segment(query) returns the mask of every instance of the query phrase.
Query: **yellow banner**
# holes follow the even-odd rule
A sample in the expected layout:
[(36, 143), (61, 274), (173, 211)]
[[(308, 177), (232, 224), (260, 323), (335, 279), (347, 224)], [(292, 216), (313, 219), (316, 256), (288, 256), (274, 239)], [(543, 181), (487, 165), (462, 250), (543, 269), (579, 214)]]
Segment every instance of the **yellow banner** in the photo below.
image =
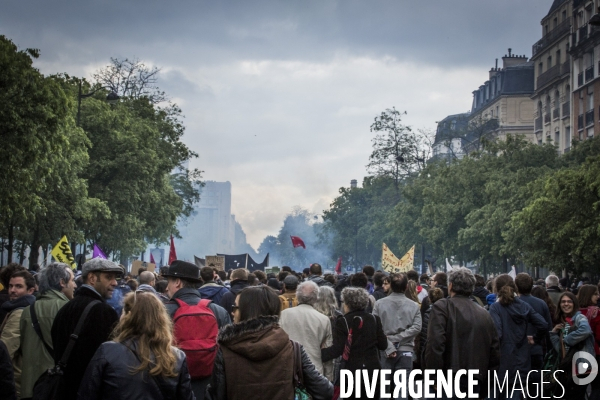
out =
[(382, 254), (382, 268), (386, 271), (390, 273), (406, 272), (411, 269), (413, 269), (414, 256), (414, 252), (415, 246), (413, 245), (409, 251), (399, 260), (388, 247), (385, 243), (383, 243)]
[(74, 257), (71, 251), (66, 235), (61, 238), (61, 239), (56, 245), (53, 249), (51, 253), (54, 258), (59, 262), (61, 262), (70, 265), (74, 271), (77, 267)]

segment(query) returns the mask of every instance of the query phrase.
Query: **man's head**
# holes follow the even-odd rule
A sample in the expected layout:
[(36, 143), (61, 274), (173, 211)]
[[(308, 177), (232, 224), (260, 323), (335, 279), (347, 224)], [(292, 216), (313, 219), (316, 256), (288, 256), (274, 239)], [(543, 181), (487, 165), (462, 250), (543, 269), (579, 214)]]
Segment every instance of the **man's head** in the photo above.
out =
[(66, 264), (56, 262), (58, 263), (53, 263), (42, 269), (39, 275), (39, 290), (42, 294), (49, 290), (55, 290), (63, 293), (68, 299), (72, 299), (73, 297), (76, 286), (72, 269)]
[(548, 275), (545, 280), (546, 286), (547, 288), (552, 287), (558, 287), (559, 283), (559, 278), (555, 275)]
[(373, 283), (375, 287), (382, 287), (384, 279), (387, 276), (382, 272), (376, 272), (373, 277)]
[(365, 289), (368, 285), (368, 279), (366, 274), (361, 272), (362, 273), (357, 273), (351, 276), (350, 282), (352, 287), (357, 287)]
[(298, 286), (299, 282), (298, 278), (295, 276), (290, 274), (285, 277), (283, 281), (284, 287), (286, 292), (295, 292)]
[(282, 271), (290, 272), (291, 274), (292, 270), (291, 267), (287, 266), (282, 266), (281, 268), (281, 272)]
[(23, 296), (33, 294), (35, 291), (35, 280), (32, 274), (25, 270), (14, 272), (9, 281), (8, 290), (10, 300), (15, 300)]
[(212, 267), (202, 267), (200, 270), (200, 276), (202, 280), (204, 283), (209, 282), (214, 280), (214, 271)]
[(263, 271), (257, 270), (253, 272), (256, 277), (261, 284), (267, 284), (267, 276)]
[(230, 279), (232, 282), (235, 281), (241, 280), (242, 281), (248, 281), (248, 271), (243, 268), (239, 268), (232, 271)]
[(428, 274), (426, 273), (424, 273), (420, 275), (420, 279), (419, 279), (421, 284), (429, 285), (430, 283), (430, 278)]
[(222, 270), (218, 270), (217, 272), (217, 276), (218, 274), (220, 280), (223, 282), (227, 280), (227, 274), (226, 272)]
[(310, 275), (313, 275), (318, 276), (322, 275), (322, 270), (321, 265), (317, 263), (312, 263), (314, 264), (311, 264), (309, 269)]
[(168, 280), (161, 280), (157, 282), (155, 286), (155, 290), (159, 293), (167, 295), (168, 294), (167, 291)]
[(414, 281), (415, 283), (419, 283), (419, 275), (417, 271), (413, 270), (410, 270), (406, 272), (406, 274), (408, 279)]
[(311, 281), (307, 281), (302, 283), (298, 285), (296, 292), (296, 296), (299, 304), (307, 304), (312, 306), (317, 303), (318, 297), (319, 287), (315, 283)]
[(168, 278), (167, 290), (168, 295), (171, 299), (179, 290), (186, 288), (196, 288), (201, 281), (200, 278), (200, 271), (199, 267), (192, 263), (180, 260), (174, 260), (169, 267), (169, 271), (162, 275)]
[(27, 269), (21, 265), (17, 263), (9, 263), (9, 264), (3, 267), (0, 271), (0, 281), (5, 289), (8, 290), (10, 279), (13, 274), (18, 271), (24, 271)]
[(108, 299), (112, 298), (112, 294), (117, 284), (117, 278), (123, 274), (123, 270), (115, 263), (107, 259), (95, 258), (84, 263), (82, 269), (82, 276), (84, 284), (92, 286), (103, 298)]
[(310, 268), (304, 268), (302, 273), (302, 277), (303, 279), (309, 276), (310, 272)]
[(432, 281), (432, 286), (447, 286), (447, 274), (443, 272), (437, 272), (434, 277)]
[(147, 267), (143, 266), (141, 266), (138, 270), (138, 278), (142, 273), (147, 271)]
[(449, 284), (449, 291), (451, 296), (454, 294), (459, 295), (470, 296), (474, 290), (475, 282), (475, 278), (472, 272), (468, 269), (464, 267), (459, 267), (452, 270), (447, 277)]
[(142, 284), (146, 284), (152, 286), (156, 285), (155, 284), (155, 276), (152, 272), (148, 271), (143, 271), (139, 276), (139, 281), (140, 285)]
[(485, 281), (484, 277), (480, 275), (476, 274), (474, 275), (476, 280), (475, 287), (485, 287), (486, 284)]
[(286, 276), (287, 276), (291, 273), (287, 271), (282, 271), (277, 275), (277, 280), (282, 283)]
[(533, 287), (533, 280), (531, 276), (525, 273), (518, 273), (515, 279), (515, 284), (517, 288), (518, 293), (522, 295), (528, 295), (530, 294)]
[(408, 281), (406, 274), (402, 273), (393, 273), (389, 275), (390, 283), (390, 287), (393, 293), (404, 293), (407, 287)]
[(375, 272), (375, 270), (373, 266), (369, 265), (365, 265), (362, 270), (362, 271), (368, 278), (372, 278)]

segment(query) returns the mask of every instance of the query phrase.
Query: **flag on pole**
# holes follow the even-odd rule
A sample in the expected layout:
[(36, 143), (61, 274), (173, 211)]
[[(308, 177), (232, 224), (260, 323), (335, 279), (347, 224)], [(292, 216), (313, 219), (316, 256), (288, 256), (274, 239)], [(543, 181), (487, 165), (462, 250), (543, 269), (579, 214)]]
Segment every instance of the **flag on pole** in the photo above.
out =
[(94, 244), (93, 249), (93, 254), (92, 258), (94, 259), (95, 258), (107, 259), (107, 257), (100, 247), (96, 244)]
[(75, 259), (70, 248), (66, 235), (65, 234), (55, 246), (51, 253), (54, 258), (59, 262), (61, 262), (70, 265), (73, 270), (77, 269), (77, 265)]
[(305, 244), (301, 238), (296, 236), (290, 236), (294, 248), (300, 247), (306, 248)]
[(454, 269), (452, 265), (450, 263), (448, 259), (448, 258), (445, 259), (446, 263), (446, 272), (449, 272), (453, 270)]
[(153, 256), (152, 252), (150, 252), (150, 263), (155, 264), (156, 264)]
[(172, 235), (170, 237), (170, 245), (169, 260), (169, 265), (174, 261), (177, 259), (176, 251), (174, 243), (174, 239)]
[(337, 263), (335, 267), (335, 271), (337, 275), (341, 274), (342, 262), (342, 257), (339, 257)]
[(517, 275), (515, 266), (513, 265), (510, 272), (507, 274), (513, 278), (513, 281), (516, 277), (516, 275)]

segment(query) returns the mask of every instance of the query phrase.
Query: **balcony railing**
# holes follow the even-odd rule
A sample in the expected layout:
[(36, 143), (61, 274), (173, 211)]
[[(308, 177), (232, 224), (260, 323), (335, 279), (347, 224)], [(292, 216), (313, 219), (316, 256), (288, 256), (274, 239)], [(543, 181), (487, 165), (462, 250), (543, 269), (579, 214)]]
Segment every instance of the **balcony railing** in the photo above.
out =
[(588, 68), (585, 71), (585, 81), (586, 83), (591, 80), (593, 79), (594, 75), (594, 68), (593, 66)]
[(537, 90), (538, 90), (545, 85), (550, 82), (554, 79), (559, 77), (560, 75), (560, 65), (556, 65), (550, 68), (545, 72), (539, 75), (537, 79)]
[(562, 104), (562, 118), (566, 118), (570, 116), (570, 101), (568, 101)]
[(580, 115), (578, 115), (578, 130), (583, 130), (584, 126), (583, 123), (584, 119), (584, 115), (582, 114)]
[(543, 129), (542, 124), (542, 118), (541, 116), (535, 119), (535, 131), (541, 131)]
[(586, 24), (584, 25), (578, 29), (578, 43), (584, 40), (588, 37), (588, 24)]
[(594, 109), (587, 111), (585, 115), (585, 125), (586, 127), (594, 124)]
[(552, 111), (552, 116), (553, 120), (559, 119), (560, 115), (560, 110), (557, 108)]
[(561, 72), (560, 70), (561, 75), (564, 75), (570, 73), (571, 69), (570, 67), (571, 63), (570, 58), (571, 57), (567, 56), (567, 61), (562, 64), (561, 65)]
[(583, 84), (583, 74), (581, 71), (578, 75), (577, 80), (578, 78), (578, 86), (582, 86)]
[(532, 57), (536, 55), (537, 53), (550, 46), (555, 41), (564, 35), (569, 33), (571, 24), (571, 18), (567, 18), (544, 36), (537, 42), (532, 46)]

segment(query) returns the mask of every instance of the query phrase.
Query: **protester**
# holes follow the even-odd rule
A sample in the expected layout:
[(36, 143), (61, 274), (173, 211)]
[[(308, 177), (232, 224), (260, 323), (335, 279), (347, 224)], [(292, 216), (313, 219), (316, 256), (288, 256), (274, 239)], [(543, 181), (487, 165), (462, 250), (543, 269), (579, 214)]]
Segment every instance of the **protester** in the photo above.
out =
[(319, 288), (318, 293), (318, 297), (317, 301), (314, 306), (315, 310), (328, 317), (332, 326), (337, 318), (342, 315), (337, 305), (337, 301), (335, 297), (335, 290), (327, 286), (323, 286)]
[(425, 274), (421, 274), (419, 279), (419, 283), (422, 288), (421, 292), (418, 294), (419, 302), (422, 303), (424, 299), (424, 298), (428, 296), (428, 292), (430, 288), (430, 278), (428, 274), (424, 273)]
[[(0, 269), (0, 281), (3, 287), (3, 288), (0, 292), (0, 306), (10, 300), (9, 291), (9, 284), (12, 274), (19, 271), (25, 271), (26, 268), (17, 263), (10, 263)], [(4, 320), (9, 311), (4, 310), (0, 307), (0, 325)]]
[(269, 278), (267, 281), (267, 286), (271, 287), (278, 295), (281, 293), (281, 289), (279, 281), (275, 278)]
[(418, 294), (417, 292), (418, 288), (416, 283), (412, 280), (408, 280), (407, 288), (405, 292), (406, 297), (415, 302), (420, 306), (421, 306), (421, 302), (419, 300)]
[(261, 283), (260, 282), (254, 273), (248, 273), (247, 278), (247, 282), (249, 286), (257, 286)]
[(14, 368), (15, 390), (16, 388), (17, 397), (21, 398), (21, 384), (22, 354), (20, 350), (21, 336), (20, 325), (20, 321), (24, 308), (34, 304), (36, 299), (33, 294), (35, 290), (35, 281), (33, 276), (26, 270), (20, 270), (13, 273), (9, 281), (8, 290), (9, 296), (9, 300), (2, 305), (1, 309), (7, 313), (5, 318), (0, 327), (0, 339), (6, 346)]
[(282, 311), (288, 308), (294, 307), (298, 305), (298, 301), (296, 295), (296, 290), (299, 283), (298, 278), (293, 275), (287, 275), (283, 281), (283, 288), (284, 292), (279, 297), (281, 304), (281, 309)]
[[(529, 326), (533, 325), (535, 332), (534, 336), (538, 342), (546, 335), (548, 328), (548, 322), (527, 303), (520, 298), (515, 296), (517, 289), (512, 277), (507, 274), (503, 274), (495, 278), (494, 290), (499, 300), (490, 306), (489, 311), (497, 330), (500, 347), (501, 359), (498, 374), (503, 377), (507, 374), (509, 382), (515, 382), (517, 375), (525, 377), (531, 369), (531, 351), (528, 338)], [(501, 393), (508, 398), (509, 389), (505, 389)]]
[(51, 330), (51, 335), (53, 346), (55, 364), (60, 361), (81, 316), (87, 306), (94, 301), (98, 301), (91, 309), (73, 348), (59, 388), (59, 394), (58, 398), (68, 400), (75, 399), (84, 374), (89, 362), (100, 345), (108, 339), (118, 320), (117, 312), (105, 301), (111, 298), (117, 283), (117, 277), (123, 273), (123, 269), (113, 262), (105, 259), (95, 258), (84, 263), (82, 269), (83, 284), (75, 293), (74, 298), (62, 307), (56, 315)]
[[(447, 278), (447, 274), (443, 272), (437, 272), (431, 281), (431, 287), (433, 288), (437, 287), (441, 289), (444, 293), (444, 297), (448, 297)], [(421, 316), (423, 319), (425, 311), (430, 307), (430, 301), (428, 297), (425, 297), (422, 302), (421, 307)]]
[(368, 293), (371, 295), (373, 294), (375, 287), (373, 282), (373, 278), (375, 273), (375, 270), (373, 266), (369, 265), (365, 265), (362, 270), (362, 271), (366, 276), (368, 281), (367, 288)]
[(389, 295), (392, 291), (391, 290), (391, 285), (389, 276), (386, 276), (383, 280), (382, 287), (385, 294), (385, 296), (384, 297)]
[[(478, 387), (474, 390), (481, 397), (487, 397), (488, 377), (488, 371), (496, 370), (499, 363), (499, 340), (493, 321), (488, 312), (469, 299), (474, 289), (475, 279), (471, 271), (461, 266), (451, 271), (448, 278), (450, 298), (445, 297), (437, 301), (433, 305), (429, 316), (424, 368), (441, 371), (478, 370)], [(466, 393), (467, 384), (466, 379), (461, 378), (459, 385), (462, 392)]]
[(245, 288), (249, 286), (248, 279), (248, 271), (243, 268), (239, 268), (232, 271), (230, 278), (231, 279), (229, 292), (222, 295), (219, 305), (227, 311), (228, 316), (232, 316), (234, 302), (237, 295)]
[[(415, 301), (420, 304), (421, 304), (421, 300), (419, 296), (423, 290), (419, 283), (419, 275), (417, 271), (413, 269), (409, 269), (406, 273), (409, 280), (409, 285), (407, 289), (412, 288), (411, 291), (414, 291), (415, 296), (414, 297), (418, 300), (413, 300)], [(410, 282), (414, 282), (414, 285), (410, 284)]]
[(109, 304), (117, 313), (120, 318), (122, 312), (123, 306), (124, 297), (132, 291), (131, 287), (126, 283), (132, 280), (125, 277), (117, 281), (118, 285), (114, 289), (111, 298), (106, 300), (107, 304)]
[[(357, 370), (372, 372), (381, 368), (378, 352), (386, 349), (388, 345), (386, 336), (383, 330), (380, 318), (364, 311), (369, 303), (369, 296), (367, 291), (361, 288), (347, 287), (342, 292), (344, 316), (336, 319), (332, 346), (320, 350), (324, 362), (342, 356), (348, 341), (349, 328), (352, 328), (352, 340), (348, 353), (342, 361), (341, 368), (352, 371), (353, 375)], [(361, 383), (361, 397), (356, 397), (356, 392), (353, 390), (354, 398), (368, 399), (363, 381)], [(336, 372), (336, 382), (339, 382), (339, 372)], [(379, 393), (379, 386), (377, 383), (375, 393)], [(319, 290), (329, 289), (324, 287)]]
[(198, 290), (202, 299), (208, 299), (216, 304), (220, 304), (221, 298), (230, 291), (223, 286), (215, 282), (215, 273), (211, 267), (204, 267), (200, 269), (200, 277), (203, 283), (199, 290)]
[(185, 354), (180, 350), (172, 346), (171, 323), (163, 305), (153, 293), (141, 291), (128, 294), (124, 303), (124, 314), (114, 332), (114, 340), (101, 344), (89, 364), (78, 392), (78, 399), (85, 400), (107, 399), (105, 400), (138, 398), (159, 400), (166, 399), (194, 399)]
[(477, 274), (473, 275), (475, 276), (476, 281), (474, 290), (472, 296), (473, 296), (477, 298), (482, 302), (480, 303), (483, 307), (486, 303), (486, 299), (490, 292), (486, 289), (485, 284), (485, 280), (483, 276)]
[(417, 360), (420, 360), (421, 366), (423, 365), (424, 361), (425, 351), (427, 340), (427, 333), (430, 315), (433, 305), (437, 301), (443, 298), (443, 291), (439, 288), (434, 288), (429, 291), (428, 297), (430, 305), (423, 315), (422, 326), (420, 336), (420, 347)]
[[(575, 295), (569, 292), (562, 292), (558, 298), (557, 319), (559, 322), (550, 333), (550, 337), (553, 347), (559, 354), (563, 354), (561, 348), (564, 344), (564, 352), (568, 352), (570, 348), (575, 347), (580, 351), (584, 351), (595, 357), (594, 340), (594, 336), (587, 318), (579, 310), (579, 303)], [(565, 387), (565, 395), (564, 399), (584, 399), (587, 388), (587, 385), (577, 385), (571, 378), (562, 383)], [(578, 359), (572, 365), (576, 365), (589, 362), (584, 359)]]
[(548, 307), (553, 326), (557, 324), (556, 317), (556, 312), (557, 308), (550, 298), (544, 286), (534, 286), (531, 291), (531, 295), (544, 301)]
[[(216, 346), (216, 331), (213, 338), (211, 323), (215, 317), (218, 329), (228, 325), (231, 321), (226, 311), (220, 306), (211, 301), (205, 300), (209, 304), (204, 304), (196, 287), (200, 282), (200, 269), (195, 264), (175, 259), (171, 264), (168, 271), (164, 274), (168, 281), (167, 289), (171, 300), (165, 304), (169, 316), (174, 322), (174, 334), (177, 345), (182, 346), (177, 342), (183, 339), (178, 336), (177, 328), (180, 322), (184, 324), (184, 320), (175, 321), (177, 312), (182, 305), (189, 306), (198, 306), (187, 310), (186, 314), (191, 315), (195, 320), (190, 323), (197, 323), (196, 329), (186, 326), (182, 326), (181, 332), (189, 332), (193, 330), (193, 339), (185, 338), (199, 348), (183, 349), (197, 352), (201, 350), (209, 351)], [(190, 358), (188, 354), (188, 366), (192, 376), (192, 389), (197, 399), (203, 399), (204, 391), (210, 380), (210, 372), (204, 376), (196, 376), (195, 371), (203, 368)], [(207, 318), (206, 313), (212, 313), (211, 318)]]
[(317, 263), (314, 263), (310, 265), (309, 272), (309, 276), (306, 278), (319, 286), (321, 286), (325, 285), (333, 287), (333, 285), (329, 282), (323, 279), (322, 274), (322, 269), (321, 265)]
[(2, 399), (9, 400), (17, 400), (17, 396), (15, 386), (13, 367), (9, 354), (5, 344), (0, 340), (0, 395)]
[(298, 306), (286, 309), (281, 312), (279, 323), (281, 327), (288, 335), (290, 339), (302, 344), (307, 354), (318, 372), (326, 376), (331, 375), (333, 368), (333, 363), (329, 363), (325, 366), (321, 359), (321, 348), (325, 346), (330, 346), (332, 342), (332, 334), (331, 325), (328, 317), (322, 314), (313, 307), (318, 301), (319, 288), (312, 280), (299, 284), (296, 292), (296, 296), (298, 301)]
[(373, 291), (372, 295), (376, 301), (377, 300), (386, 296), (386, 294), (383, 288), (383, 283), (386, 276), (384, 273), (380, 272), (376, 272), (373, 276), (374, 291)]
[[(600, 341), (600, 313), (597, 304), (600, 295), (598, 286), (589, 284), (584, 284), (579, 289), (577, 295), (577, 299), (580, 307), (580, 311), (587, 319), (594, 337), (594, 349), (596, 360), (600, 362), (600, 348), (598, 344)], [(592, 382), (592, 392), (589, 400), (595, 400), (600, 399), (600, 379), (595, 379)]]
[[(362, 288), (368, 291), (369, 284), (367, 275), (361, 272), (355, 274), (350, 277), (350, 282), (351, 286), (356, 287)], [(373, 295), (369, 294), (369, 303), (366, 309), (367, 312), (372, 313), (376, 300)]]
[[(234, 323), (221, 330), (219, 334), (219, 347), (210, 384), (206, 392), (206, 400), (249, 400), (272, 399), (294, 399), (294, 384), (293, 380), (295, 360), (294, 355), (294, 348), (287, 333), (277, 324), (280, 311), (280, 300), (270, 287), (260, 286), (246, 288), (239, 293), (234, 303)], [(313, 400), (330, 400), (333, 394), (333, 385), (316, 370), (302, 346), (300, 344), (303, 383)]]
[(548, 275), (545, 280), (546, 286), (546, 290), (548, 294), (554, 305), (558, 307), (558, 300), (561, 295), (562, 291), (559, 285), (559, 278), (555, 275)]
[(535, 341), (530, 346), (531, 363), (530, 368), (534, 370), (539, 371), (543, 369), (544, 350), (543, 349), (548, 333), (553, 327), (549, 309), (544, 301), (531, 295), (531, 291), (533, 287), (533, 280), (530, 275), (523, 273), (519, 273), (514, 280), (520, 299), (531, 306), (545, 321), (547, 326), (542, 336), (536, 338), (536, 328), (532, 325), (528, 325), (527, 332), (530, 342)]
[(396, 370), (405, 370), (408, 376), (412, 368), (414, 349), (414, 343), (415, 337), (421, 332), (422, 321), (419, 309), (419, 305), (406, 297), (404, 293), (408, 284), (408, 279), (406, 275), (402, 273), (398, 274), (394, 273), (389, 275), (392, 293), (388, 296), (377, 301), (372, 314), (380, 317), (382, 322), (383, 330), (387, 337), (388, 341), (387, 349), (382, 354), (382, 358), (381, 363), (383, 368), (392, 370), (392, 376)]
[(155, 285), (156, 278), (153, 272), (146, 271), (139, 274), (139, 286), (137, 287), (137, 291), (148, 292), (153, 294), (157, 296), (158, 295), (154, 287)]
[[(55, 365), (51, 351), (53, 346), (51, 331), (54, 320), (59, 310), (73, 298), (75, 289), (74, 275), (70, 267), (63, 263), (51, 263), (39, 272), (39, 287), (40, 295), (34, 304), (24, 309), (20, 321), (21, 342), (20, 342), (23, 364), (21, 375), (21, 398), (27, 399), (32, 397), (34, 384), (43, 373)], [(31, 311), (32, 307), (39, 325), (39, 334), (34, 327)]]

